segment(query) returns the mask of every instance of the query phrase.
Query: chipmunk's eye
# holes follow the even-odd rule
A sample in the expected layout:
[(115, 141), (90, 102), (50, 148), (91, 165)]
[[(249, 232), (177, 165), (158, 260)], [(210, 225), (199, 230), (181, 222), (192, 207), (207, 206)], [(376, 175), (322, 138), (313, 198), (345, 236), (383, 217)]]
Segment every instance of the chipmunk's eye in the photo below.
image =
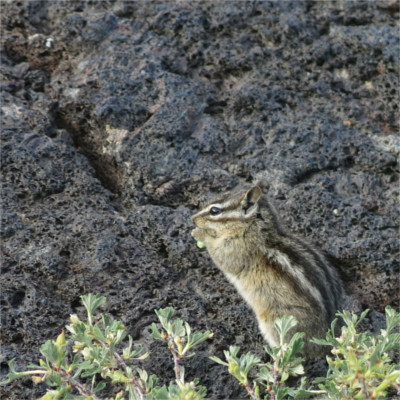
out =
[(211, 207), (210, 212), (211, 215), (216, 215), (220, 214), (222, 210), (220, 208), (216, 207)]

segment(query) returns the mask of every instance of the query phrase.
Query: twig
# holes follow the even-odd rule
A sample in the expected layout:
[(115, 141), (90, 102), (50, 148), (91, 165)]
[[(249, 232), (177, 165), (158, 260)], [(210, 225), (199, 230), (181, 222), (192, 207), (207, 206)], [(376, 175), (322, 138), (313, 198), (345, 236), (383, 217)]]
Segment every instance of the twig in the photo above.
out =
[(65, 372), (61, 370), (59, 371), (58, 371), (63, 378), (70, 384), (79, 391), (80, 394), (83, 395), (89, 396), (94, 400), (100, 400), (94, 393), (83, 384), (78, 381), (74, 378)]
[(180, 355), (175, 350), (173, 337), (170, 335), (168, 335), (168, 342), (169, 346), (168, 346), (172, 354), (174, 363), (174, 369), (176, 377), (176, 380), (179, 386), (182, 386), (181, 375), (181, 371), (179, 365), (179, 363), (181, 359)]
[[(140, 399), (144, 400), (146, 396), (145, 389), (144, 389), (141, 381), (136, 379), (131, 375), (130, 374), (130, 378), (137, 394), (139, 395)], [(114, 350), (113, 355), (117, 361), (118, 366), (123, 369), (125, 373), (129, 375), (128, 367), (124, 360), (120, 355), (120, 354), (115, 351)], [(110, 348), (108, 344), (97, 338), (92, 339), (98, 342), (109, 350), (110, 350)]]
[(244, 386), (251, 400), (259, 400), (259, 399), (256, 395), (254, 387), (250, 384), (248, 383), (245, 385)]
[[(279, 385), (279, 377), (280, 375), (276, 359), (274, 359), (273, 366), (273, 373), (274, 383), (275, 385)], [(270, 396), (271, 394), (271, 400), (275, 400), (276, 398), (276, 394), (274, 390), (275, 389), (271, 389)]]
[(364, 395), (366, 400), (371, 400), (371, 398), (366, 386), (365, 380), (364, 378), (360, 378), (361, 385), (362, 387), (362, 391)]

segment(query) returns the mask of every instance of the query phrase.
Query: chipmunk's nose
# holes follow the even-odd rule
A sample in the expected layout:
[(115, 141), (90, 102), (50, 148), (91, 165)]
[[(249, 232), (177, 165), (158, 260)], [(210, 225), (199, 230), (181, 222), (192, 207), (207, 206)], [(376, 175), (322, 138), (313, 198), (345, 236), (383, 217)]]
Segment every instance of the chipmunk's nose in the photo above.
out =
[(191, 219), (196, 226), (199, 227), (203, 227), (204, 223), (204, 222), (199, 214), (200, 213), (197, 213), (193, 215), (192, 214)]

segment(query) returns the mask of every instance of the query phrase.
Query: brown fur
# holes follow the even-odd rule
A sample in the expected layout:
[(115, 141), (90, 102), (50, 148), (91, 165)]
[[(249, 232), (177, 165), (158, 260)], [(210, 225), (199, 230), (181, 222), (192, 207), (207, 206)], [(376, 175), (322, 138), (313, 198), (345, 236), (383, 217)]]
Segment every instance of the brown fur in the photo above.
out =
[[(339, 306), (343, 292), (341, 283), (335, 270), (321, 253), (303, 240), (291, 234), (283, 227), (277, 214), (258, 185), (251, 188), (230, 194), (207, 205), (191, 218), (198, 227), (191, 232), (196, 240), (204, 242), (211, 257), (215, 263), (225, 274), (230, 282), (233, 283), (255, 313), (263, 336), (270, 345), (277, 345), (279, 341), (274, 326), (275, 319), (284, 315), (293, 315), (298, 321), (297, 331), (305, 332), (307, 340), (313, 337), (324, 337), (332, 319)], [(326, 349), (306, 341), (304, 352), (308, 357), (316, 357), (322, 355)]]

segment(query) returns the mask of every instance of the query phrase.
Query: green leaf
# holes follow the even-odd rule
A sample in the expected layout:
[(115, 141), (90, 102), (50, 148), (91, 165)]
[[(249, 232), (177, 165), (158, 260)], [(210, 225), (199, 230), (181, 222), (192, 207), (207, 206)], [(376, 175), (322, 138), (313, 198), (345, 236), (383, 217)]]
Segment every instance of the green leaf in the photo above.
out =
[[(289, 395), (295, 399), (301, 400), (311, 398), (316, 396), (317, 395), (321, 395), (326, 394), (326, 391), (322, 390), (314, 390), (296, 389), (292, 390), (294, 389), (289, 388)], [(318, 397), (318, 399), (325, 399), (325, 397)]]
[(127, 347), (123, 349), (123, 358), (128, 361), (133, 359), (142, 360), (146, 359), (150, 354), (149, 352), (145, 352), (143, 348), (139, 347), (136, 348), (132, 350), (133, 340), (131, 336), (130, 335), (128, 336), (129, 344)]
[(287, 371), (283, 371), (281, 375), (281, 382), (285, 382), (289, 377), (289, 373)]
[(274, 377), (272, 371), (272, 364), (268, 363), (265, 365), (266, 366), (261, 368), (257, 376), (260, 381), (264, 381), (268, 383), (273, 383), (274, 381)]
[(130, 380), (122, 370), (114, 370), (114, 371), (108, 374), (108, 375), (111, 379), (113, 383), (128, 383)]
[(280, 337), (280, 342), (283, 343), (288, 332), (297, 325), (298, 321), (294, 318), (296, 317), (284, 315), (282, 318), (277, 318), (274, 323), (275, 328), (278, 333)]
[(7, 375), (7, 379), (4, 381), (0, 382), (0, 385), (5, 385), (20, 377), (18, 372), (16, 371), (14, 366), (15, 362), (15, 357), (8, 362), (8, 366), (10, 370), (9, 374)]
[(302, 364), (298, 364), (290, 368), (290, 375), (293, 376), (303, 375), (304, 373), (304, 368)]
[(297, 388), (289, 388), (289, 396), (293, 397), (295, 399), (306, 399), (314, 396), (318, 394), (318, 395), (325, 394), (325, 392), (320, 390), (307, 390), (306, 387), (307, 379), (306, 377), (302, 377), (300, 382), (301, 382), (299, 387)]
[(146, 371), (142, 369), (139, 369), (137, 370), (141, 380), (146, 383), (148, 380), (148, 375), (147, 371)]
[(240, 360), (240, 365), (241, 369), (244, 373), (247, 376), (250, 370), (257, 364), (261, 362), (261, 360), (257, 357), (251, 354), (252, 353), (248, 353), (244, 355), (243, 354)]
[(400, 349), (400, 333), (391, 333), (386, 343), (385, 344), (384, 351), (387, 352), (394, 349)]
[(48, 340), (41, 346), (40, 351), (43, 356), (50, 362), (55, 365), (59, 366), (62, 362), (64, 358), (66, 355), (65, 346), (57, 346), (56, 342), (54, 341)]
[(97, 385), (92, 391), (95, 393), (97, 393), (104, 389), (106, 387), (106, 383), (104, 381), (100, 381)]
[(389, 333), (396, 328), (400, 326), (400, 313), (396, 312), (394, 309), (389, 306), (388, 305), (385, 309), (386, 327), (387, 332)]
[[(330, 331), (333, 333), (335, 332), (335, 328), (338, 321), (338, 318), (335, 318), (331, 323)], [(336, 315), (338, 315), (337, 313)]]
[(102, 296), (99, 294), (87, 294), (89, 295), (85, 295), (81, 296), (82, 302), (89, 315), (94, 315), (94, 314), (97, 309), (97, 308), (106, 303), (106, 298)]
[(224, 351), (225, 356), (229, 355), (233, 358), (237, 358), (237, 354), (238, 354), (240, 350), (240, 346), (230, 346), (229, 349), (229, 351)]
[(171, 328), (166, 332), (172, 335), (174, 337), (178, 336), (181, 337), (185, 336), (185, 332), (184, 323), (181, 319), (176, 319), (173, 323), (172, 321)]
[(273, 357), (273, 353), (274, 353), (272, 348), (270, 346), (266, 345), (264, 347), (265, 352), (271, 357)]
[(323, 381), (323, 383), (318, 385), (320, 389), (327, 392), (330, 396), (329, 398), (337, 399), (341, 399), (341, 393), (339, 389), (336, 386), (335, 382), (330, 380), (326, 378), (319, 378), (315, 379), (315, 382), (322, 381)]
[(304, 346), (304, 342), (303, 337), (304, 339), (305, 333), (303, 332), (296, 332), (292, 337), (289, 343), (289, 348), (290, 346), (292, 350), (291, 352), (291, 356), (295, 356), (297, 354), (302, 350)]
[(139, 368), (138, 367), (137, 371), (141, 380), (143, 383), (145, 387), (146, 392), (149, 393), (151, 392), (157, 383), (158, 382), (158, 378), (156, 375), (152, 375), (148, 376), (148, 374), (146, 371)]
[(58, 354), (57, 349), (54, 343), (50, 340), (48, 340), (41, 346), (40, 351), (43, 356), (49, 361), (53, 363), (56, 363), (58, 358)]
[(197, 332), (199, 331), (195, 332), (190, 336), (188, 338), (188, 343), (190, 343), (190, 347), (193, 347), (205, 341), (211, 337), (212, 337), (212, 333), (210, 331), (202, 332)]
[(368, 355), (370, 365), (371, 365), (372, 368), (379, 360), (383, 353), (383, 351), (382, 351), (385, 344), (386, 343), (381, 342), (376, 345), (375, 348), (370, 356)]
[(16, 371), (14, 366), (15, 362), (15, 359), (11, 359), (8, 364), (10, 371), (7, 376), (6, 380), (0, 382), (0, 386), (9, 384), (11, 382), (22, 377), (30, 375), (44, 375), (49, 371), (51, 371), (50, 367), (46, 368), (40, 367), (36, 367), (35, 370), (31, 371), (26, 371), (18, 372)]
[(394, 382), (400, 378), (400, 371), (393, 371), (393, 372), (385, 376), (384, 379), (377, 388), (374, 389), (374, 398), (385, 395), (384, 394), (384, 390), (390, 387)]
[(84, 371), (93, 368), (93, 365), (91, 361), (83, 361), (85, 362), (81, 362), (76, 368), (76, 370), (73, 376), (75, 379), (79, 377), (83, 370)]
[(58, 387), (56, 386), (62, 387), (64, 383), (65, 383), (63, 378), (61, 377), (60, 373), (56, 371), (52, 371), (52, 373), (48, 375), (45, 381), (47, 385)]
[(279, 400), (283, 400), (287, 395), (289, 390), (288, 388), (283, 386), (273, 385), (273, 388), (275, 392), (276, 399)]
[(186, 321), (184, 322), (185, 326), (186, 333), (185, 333), (188, 338), (188, 340), (191, 336), (191, 328), (189, 324)]
[(165, 337), (162, 335), (157, 326), (155, 323), (152, 323), (151, 328), (152, 332), (151, 333), (151, 337), (156, 340), (165, 340)]
[(325, 345), (325, 346), (327, 345), (332, 346), (332, 344), (326, 340), (325, 339), (313, 338), (309, 341), (311, 342), (319, 345)]
[(222, 361), (219, 357), (215, 356), (211, 356), (208, 358), (217, 363), (228, 367), (230, 365), (226, 362)]
[(91, 368), (88, 368), (81, 376), (85, 378), (86, 377), (92, 376), (98, 373), (102, 370), (102, 366), (91, 366)]
[(78, 364), (81, 360), (82, 358), (80, 354), (78, 353), (74, 355), (72, 364)]
[(169, 333), (170, 329), (170, 322), (175, 312), (173, 308), (171, 307), (165, 307), (167, 308), (156, 310), (155, 311), (155, 312), (163, 328)]
[(131, 349), (133, 344), (133, 340), (131, 336), (129, 334), (128, 339), (128, 346), (124, 348), (122, 352), (122, 356), (125, 360), (129, 360), (131, 357), (131, 353), (132, 355)]
[(91, 332), (96, 339), (98, 339), (103, 342), (106, 342), (107, 340), (103, 333), (101, 329), (98, 325), (93, 325)]
[(369, 312), (370, 311), (369, 309), (365, 309), (361, 314), (359, 318), (357, 318), (356, 314), (352, 314), (354, 315), (355, 326), (356, 326), (360, 323), (362, 322), (362, 321), (366, 316)]
[(146, 391), (150, 392), (155, 386), (157, 383), (159, 379), (158, 378), (156, 375), (152, 374), (149, 378), (147, 383), (146, 384)]
[(164, 384), (164, 386), (155, 388), (152, 391), (152, 396), (153, 396), (155, 400), (163, 400), (170, 399), (170, 396), (167, 388)]

